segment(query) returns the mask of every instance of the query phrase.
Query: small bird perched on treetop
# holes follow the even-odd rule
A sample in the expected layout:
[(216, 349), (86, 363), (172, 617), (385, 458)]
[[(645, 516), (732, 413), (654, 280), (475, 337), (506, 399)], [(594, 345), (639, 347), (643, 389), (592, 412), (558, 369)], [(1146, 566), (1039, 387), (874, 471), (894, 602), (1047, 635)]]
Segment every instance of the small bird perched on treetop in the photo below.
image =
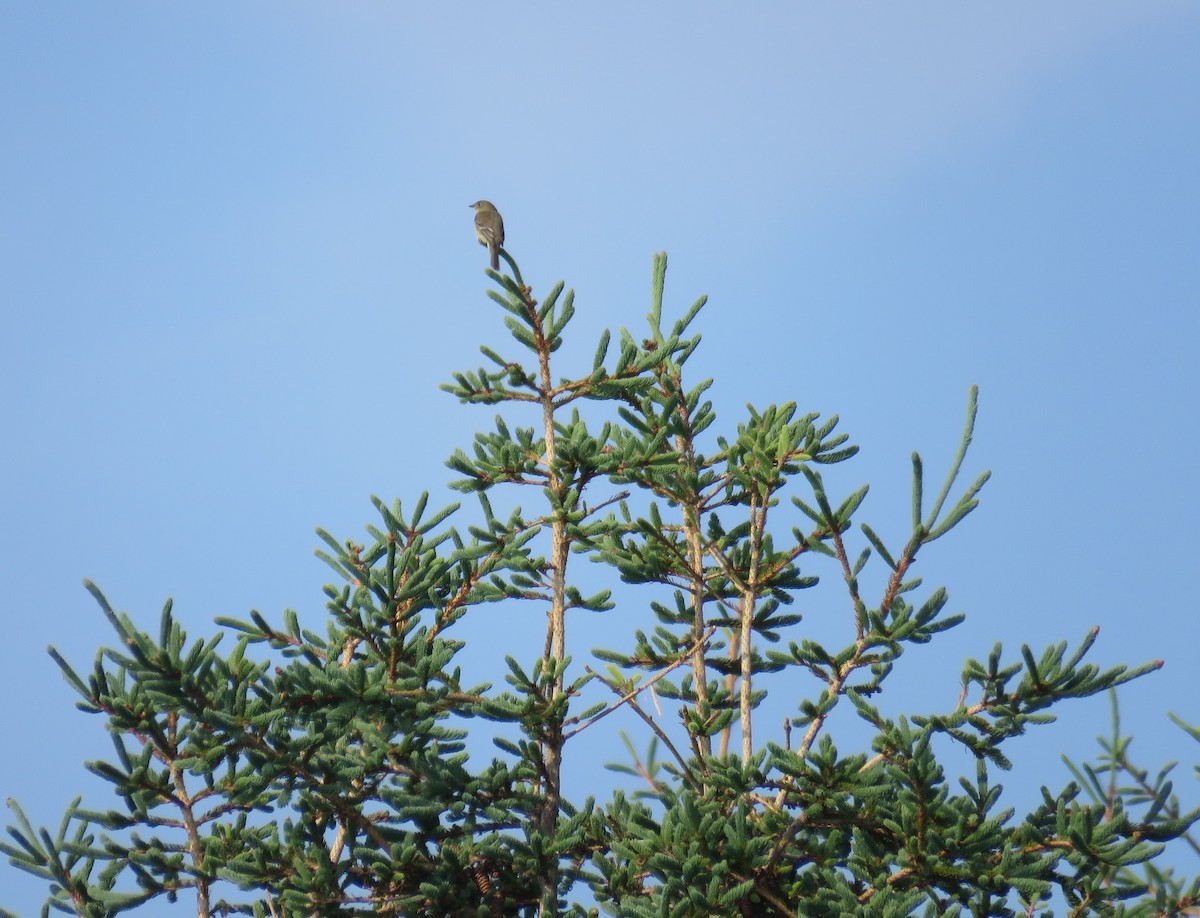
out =
[(491, 268), (495, 270), (499, 270), (499, 248), (503, 245), (505, 237), (502, 217), (493, 204), (485, 200), (480, 200), (469, 206), (475, 210), (475, 227), (477, 239), (481, 245), (487, 246), (489, 252)]

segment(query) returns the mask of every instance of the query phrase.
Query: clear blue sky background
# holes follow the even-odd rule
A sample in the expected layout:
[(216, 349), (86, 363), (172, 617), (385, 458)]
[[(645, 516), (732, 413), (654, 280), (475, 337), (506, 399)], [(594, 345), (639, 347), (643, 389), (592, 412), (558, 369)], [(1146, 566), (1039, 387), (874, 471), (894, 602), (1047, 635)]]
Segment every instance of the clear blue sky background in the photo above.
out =
[[(491, 422), (492, 410), (463, 408), (437, 388), (455, 370), (479, 366), (478, 344), (506, 344), (466, 205), (487, 196), (505, 213), (510, 250), (539, 292), (561, 278), (578, 291), (575, 339), (561, 352), (563, 374), (587, 362), (602, 327), (644, 328), (652, 252), (669, 251), (668, 299), (675, 314), (707, 292), (694, 378), (716, 376), (714, 399), (729, 430), (750, 403), (789, 402), (841, 418), (863, 454), (832, 477), (840, 488), (872, 482), (864, 517), (895, 543), (906, 531), (910, 451), (920, 450), (936, 478), (954, 453), (970, 383), (981, 385), (981, 414), (967, 477), (993, 469), (979, 512), (919, 563), (929, 585), (944, 583), (967, 624), (901, 662), (892, 710), (948, 710), (957, 701), (961, 663), (1003, 641), (1010, 655), (1102, 629), (1093, 659), (1104, 665), (1165, 659), (1165, 669), (1123, 690), (1125, 724), (1138, 734), (1133, 754), (1149, 767), (1180, 757), (1184, 799), (1200, 802), (1191, 768), (1200, 751), (1167, 721), (1167, 710), (1200, 722), (1195, 669), (1200, 632), (1194, 598), (1200, 258), (1200, 6), (1194, 2), (1079, 2), (1045, 4), (917, 3), (617, 5), (181, 4), (0, 3), (1, 620), (0, 796), (17, 798), (36, 822), (53, 825), (76, 792), (98, 807), (110, 801), (80, 763), (109, 753), (100, 720), (81, 715), (44, 649), (52, 643), (83, 670), (112, 633), (79, 583), (86, 576), (151, 630), (168, 595), (193, 636), (212, 633), (212, 617), (293, 608), (319, 629), (330, 571), (313, 556), (315, 526), (356, 537), (374, 514), (367, 497), (451, 500), (443, 459)], [(1063, 708), (1059, 722), (1012, 743), (1014, 805), (1032, 805), (1038, 784), (1064, 785), (1062, 752), (1085, 758), (1108, 722), (1102, 697)], [(475, 664), (493, 674), (501, 652), (533, 657), (540, 622), (515, 623), (499, 612), (471, 620)], [(0, 865), (0, 904), (31, 915), (44, 893), (37, 882)], [(803, 599), (813, 628), (845, 628), (845, 605), (835, 588)], [(622, 640), (612, 623), (580, 620), (573, 632), (576, 653)], [(598, 729), (568, 755), (593, 764), (619, 756), (619, 742)], [(612, 621), (648, 625), (634, 595)], [(608, 779), (581, 767), (576, 792)]]

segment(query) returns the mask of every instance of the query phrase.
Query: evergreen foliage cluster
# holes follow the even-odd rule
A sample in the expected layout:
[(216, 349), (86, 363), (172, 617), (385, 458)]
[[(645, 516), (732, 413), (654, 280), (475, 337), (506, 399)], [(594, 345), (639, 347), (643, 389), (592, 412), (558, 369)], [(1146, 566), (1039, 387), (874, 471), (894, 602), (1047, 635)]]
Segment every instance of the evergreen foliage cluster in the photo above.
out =
[[(1183, 837), (1199, 813), (1182, 813), (1166, 770), (1153, 778), (1134, 766), (1117, 727), (1097, 764), (1074, 765), (1078, 779), (1021, 816), (1004, 807), (996, 774), (1010, 767), (1005, 744), (1069, 700), (1113, 689), (1161, 664), (1103, 669), (1085, 661), (1096, 637), (1010, 656), (999, 646), (963, 667), (961, 697), (942, 712), (887, 716), (877, 702), (907, 648), (932, 642), (964, 616), (947, 612), (948, 594), (911, 573), (915, 560), (975, 509), (988, 474), (960, 483), (977, 409), (972, 389), (964, 434), (946, 480), (928, 500), (921, 457), (913, 455), (911, 533), (894, 545), (856, 518), (868, 488), (831, 495), (821, 471), (857, 453), (837, 423), (789, 404), (752, 408), (735, 428), (720, 428), (704, 382), (684, 379), (703, 298), (672, 323), (663, 319), (666, 255), (655, 257), (647, 337), (602, 335), (589, 370), (561, 377), (555, 360), (574, 311), (574, 295), (560, 284), (538, 302), (506, 251), (509, 273), (490, 272), (516, 357), (482, 347), (487, 364), (443, 387), (464, 403), (505, 406), (494, 427), (448, 459), (458, 489), (478, 504), (478, 519), (460, 530), (450, 524), (459, 506), (375, 502), (379, 519), (360, 544), (320, 532), (339, 584), (327, 587), (328, 620), (322, 633), (303, 628), (296, 613), (217, 620), (225, 632), (190, 640), (165, 606), (157, 634), (144, 631), (88, 584), (117, 637), (84, 673), (51, 651), (86, 711), (105, 717), (115, 754), (87, 766), (112, 786), (118, 805), (106, 810), (71, 804), (56, 834), (30, 825), (18, 806), (3, 849), (14, 865), (48, 881), (48, 910), (99, 918), (182, 898), (204, 915), (542, 916), (605, 913), (623, 916), (974, 915), (1050, 914), (1052, 899), (1073, 914), (1193, 914), (1200, 887), (1154, 865), (1167, 842)], [(457, 661), (470, 617), (494, 602), (546, 613), (545, 645), (532, 654), (509, 648), (504, 688), (472, 681)], [(637, 782), (607, 799), (566, 799), (562, 783), (576, 739), (624, 707), (645, 726), (619, 770)], [(645, 604), (647, 625), (583, 661), (568, 639), (573, 614), (610, 610), (619, 602)], [(846, 640), (836, 647), (806, 637), (799, 608), (818, 574), (844, 583)], [(869, 727), (870, 746), (846, 750), (835, 746), (829, 717), (841, 706)], [(934, 751), (946, 742), (962, 744), (978, 764), (972, 777), (949, 777)], [(783, 730), (755, 720), (769, 691), (797, 693)], [(586, 560), (627, 586), (586, 595), (575, 571)], [(534, 511), (495, 512), (492, 497), (523, 488)], [(861, 578), (868, 563), (885, 565), (882, 593), (871, 597)], [(486, 763), (467, 755), (467, 740), (485, 734), (497, 749)], [(533, 409), (534, 427), (514, 426), (521, 407)], [(662, 699), (674, 704), (678, 717), (655, 716)]]

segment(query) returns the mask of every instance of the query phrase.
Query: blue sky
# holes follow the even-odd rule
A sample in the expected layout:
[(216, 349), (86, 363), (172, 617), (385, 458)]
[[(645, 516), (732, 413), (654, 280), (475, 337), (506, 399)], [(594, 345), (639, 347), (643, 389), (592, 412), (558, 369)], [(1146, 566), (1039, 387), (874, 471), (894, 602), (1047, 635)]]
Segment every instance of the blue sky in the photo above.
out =
[[(945, 584), (967, 623), (899, 667), (894, 709), (949, 709), (957, 699), (960, 665), (1002, 640), (1010, 654), (1102, 630), (1093, 658), (1103, 665), (1165, 659), (1166, 668), (1123, 691), (1124, 719), (1148, 768), (1178, 757), (1185, 798), (1200, 803), (1190, 768), (1200, 754), (1167, 720), (1166, 711), (1200, 722), (1193, 666), (1200, 633), (1194, 595), (1200, 259), (1200, 6), (1186, 0), (1138, 3), (1074, 1), (1051, 4), (824, 4), (611, 6), (327, 4), (0, 4), (0, 383), (0, 516), (2, 735), (34, 753), (0, 758), (0, 796), (17, 798), (37, 822), (54, 824), (75, 793), (108, 803), (80, 764), (109, 750), (99, 720), (81, 715), (44, 649), (52, 643), (82, 669), (112, 636), (80, 582), (86, 576), (150, 629), (168, 595), (193, 636), (211, 633), (213, 616), (298, 609), (304, 622), (320, 623), (328, 569), (313, 556), (315, 526), (353, 537), (373, 518), (368, 496), (450, 502), (444, 458), (491, 422), (492, 411), (460, 407), (436, 387), (506, 340), (471, 227), (470, 202), (486, 196), (504, 212), (510, 250), (537, 291), (563, 279), (578, 292), (574, 340), (561, 352), (563, 375), (589, 360), (602, 327), (644, 327), (652, 253), (669, 252), (668, 302), (676, 314), (707, 293), (694, 379), (712, 374), (723, 426), (731, 430), (749, 401), (838, 414), (862, 455), (831, 477), (843, 488), (872, 483), (863, 518), (897, 542), (907, 519), (909, 454), (916, 448), (937, 477), (954, 454), (969, 384), (981, 385), (979, 426), (967, 472), (994, 471), (977, 514), (919, 562), (929, 585)], [(1014, 742), (1012, 788), (1066, 783), (1059, 755), (1088, 756), (1107, 722), (1105, 698), (1062, 708), (1060, 722)], [(28, 915), (42, 899), (37, 883), (0, 866), (0, 904)], [(812, 622), (837, 622), (845, 610), (832, 589), (803, 608)], [(611, 623), (579, 621), (576, 654), (612, 638)], [(513, 623), (479, 616), (478, 632), (497, 655)], [(599, 733), (579, 759), (607, 758), (615, 740)]]

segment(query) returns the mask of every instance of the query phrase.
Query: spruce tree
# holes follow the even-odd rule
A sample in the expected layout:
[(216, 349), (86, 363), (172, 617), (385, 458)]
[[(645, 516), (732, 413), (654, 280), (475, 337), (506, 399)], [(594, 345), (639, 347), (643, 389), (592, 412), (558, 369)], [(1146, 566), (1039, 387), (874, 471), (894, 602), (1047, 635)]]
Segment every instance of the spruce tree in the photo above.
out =
[[(306, 629), (295, 612), (218, 620), (214, 636), (189, 639), (166, 605), (152, 634), (87, 584), (117, 636), (85, 673), (50, 651), (87, 711), (105, 717), (115, 752), (86, 766), (111, 784), (117, 803), (107, 810), (71, 803), (56, 833), (30, 826), (17, 805), (4, 849), (12, 864), (48, 881), (47, 910), (96, 917), (194, 899), (199, 915), (550, 916), (604, 913), (627, 916), (1046, 914), (1055, 895), (1074, 914), (1179, 914), (1192, 905), (1197, 886), (1130, 869), (1150, 863), (1200, 815), (1182, 812), (1161, 782), (1138, 798), (1105, 789), (1094, 768), (1020, 817), (1001, 803), (1007, 740), (1053, 719), (1054, 707), (1151, 673), (1160, 663), (1102, 669), (1084, 661), (1097, 636), (1010, 656), (998, 645), (962, 667), (962, 693), (939, 711), (887, 716), (877, 702), (907, 648), (930, 643), (964, 619), (911, 571), (918, 557), (975, 511), (988, 474), (961, 483), (977, 412), (972, 388), (963, 435), (947, 477), (928, 501), (921, 458), (913, 454), (911, 532), (892, 544), (858, 517), (868, 487), (832, 495), (821, 470), (857, 454), (838, 421), (788, 404), (751, 408), (733, 427), (718, 421), (705, 381), (687, 377), (703, 297), (673, 321), (664, 316), (666, 255), (655, 256), (648, 324), (641, 337), (603, 332), (590, 367), (563, 372), (559, 353), (574, 312), (574, 294), (560, 283), (538, 300), (505, 250), (506, 272), (488, 271), (510, 338), (506, 354), (484, 345), (485, 364), (442, 387), (463, 403), (500, 407), (493, 426), (447, 461), (467, 502), (433, 509), (428, 495), (374, 504), (379, 518), (359, 540), (318, 532), (339, 582), (326, 588), (328, 620)], [(643, 726), (614, 770), (633, 779), (605, 799), (567, 799), (562, 786), (580, 736), (595, 736), (623, 708)], [(468, 639), (500, 644), (504, 635), (465, 626), (495, 606), (547, 616), (543, 646), (495, 648), (507, 684), (498, 689), (457, 661)], [(820, 614), (844, 615), (846, 641), (831, 647), (806, 634), (804, 615), (817, 578), (839, 580), (844, 601)], [(594, 650), (571, 640), (576, 615), (608, 613), (618, 605), (643, 610), (642, 626)], [(870, 742), (837, 747), (830, 716), (841, 707), (864, 723)], [(961, 743), (977, 762), (973, 776), (949, 776), (935, 749)], [(770, 692), (789, 692), (794, 710), (781, 724), (763, 715)], [(863, 571), (882, 564), (882, 592), (870, 595)], [(612, 586), (587, 595), (598, 570)], [(491, 759), (467, 750), (492, 741)]]

